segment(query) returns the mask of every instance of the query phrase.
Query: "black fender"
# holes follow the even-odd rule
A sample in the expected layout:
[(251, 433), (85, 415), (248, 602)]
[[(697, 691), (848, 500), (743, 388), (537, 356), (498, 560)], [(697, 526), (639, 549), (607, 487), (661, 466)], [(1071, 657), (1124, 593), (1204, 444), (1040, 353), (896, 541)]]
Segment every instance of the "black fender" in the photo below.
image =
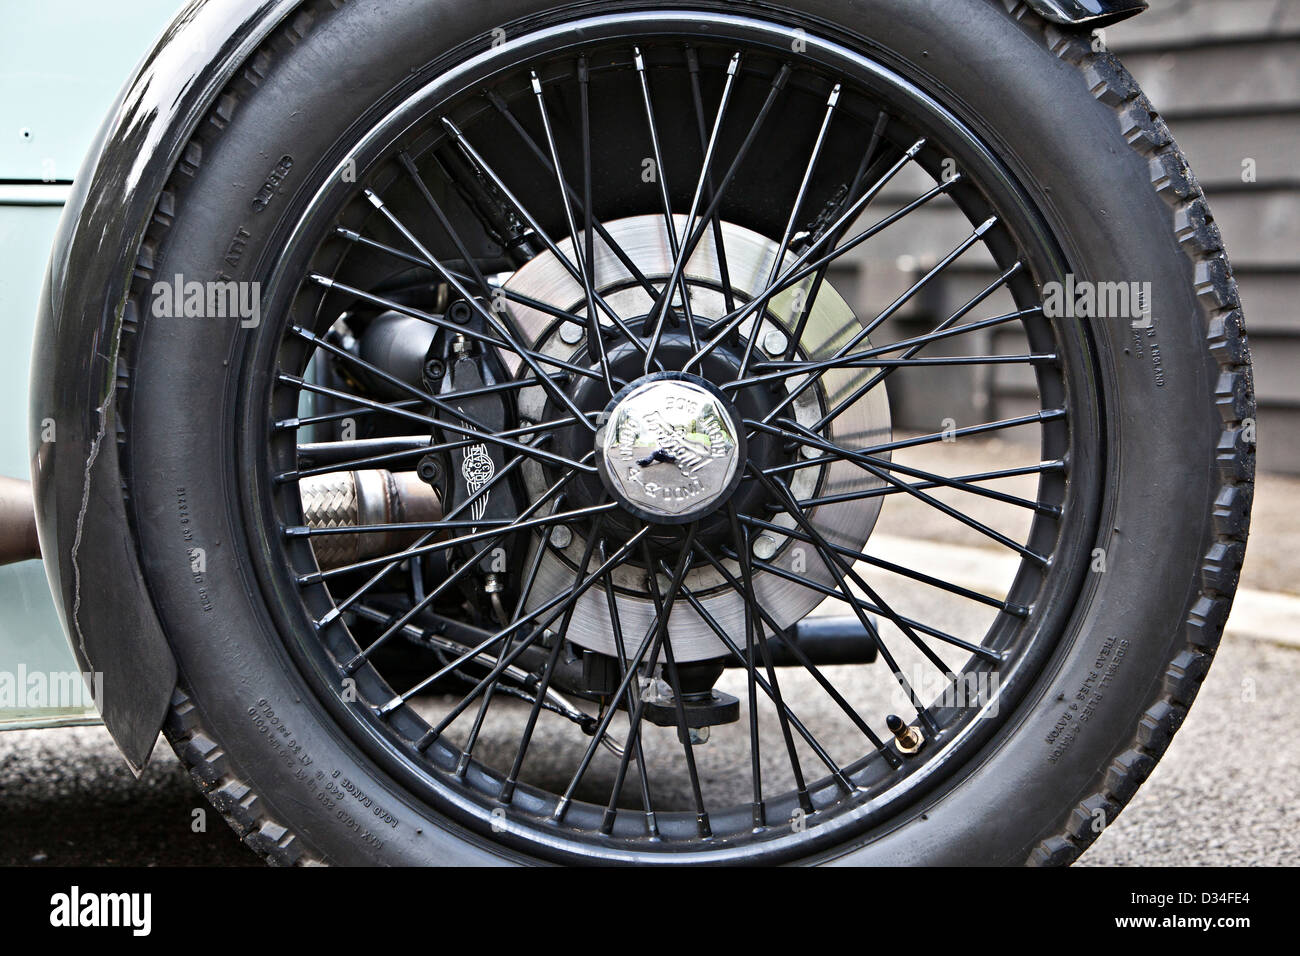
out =
[[(195, 128), (232, 76), (273, 29), (287, 18), (303, 0), (193, 0), (179, 13), (135, 71), (97, 135), (78, 174), (58, 230), (41, 297), (34, 346), (29, 409), (33, 486), (41, 552), (67, 637), (82, 671), (102, 673), (101, 716), (133, 770), (142, 770), (154, 746), (176, 683), (177, 666), (153, 609), (127, 518), (124, 477), (119, 465), (117, 398), (119, 343), (136, 322), (127, 296), (136, 263), (124, 250), (137, 250), (165, 185)], [(1027, 0), (1033, 9), (1056, 24), (1089, 27), (1110, 23), (1145, 10), (1146, 0)]]
[(66, 634), (82, 671), (102, 673), (101, 717), (132, 769), (141, 771), (154, 746), (176, 683), (177, 668), (148, 594), (127, 520), (118, 454), (116, 402), (119, 340), (135, 321), (126, 301), (135, 264), (134, 253), (157, 206), (161, 192), (197, 124), (246, 58), (302, 0), (193, 0), (177, 14), (126, 85), (98, 133), (78, 173), (57, 232), (40, 300), (34, 343), (29, 402), (29, 440), (38, 531), (45, 568)]

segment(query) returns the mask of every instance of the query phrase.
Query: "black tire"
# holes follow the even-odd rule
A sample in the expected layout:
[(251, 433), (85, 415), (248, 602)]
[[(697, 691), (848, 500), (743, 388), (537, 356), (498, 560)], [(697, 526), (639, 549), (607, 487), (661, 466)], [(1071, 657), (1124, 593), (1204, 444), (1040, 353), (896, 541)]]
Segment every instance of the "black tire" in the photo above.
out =
[[(900, 71), (954, 111), (997, 151), (1033, 200), (1077, 272), (1101, 278), (1141, 272), (1167, 317), (1158, 324), (1159, 364), (1128, 353), (1124, 325), (1100, 324), (1096, 330), (1110, 447), (1098, 547), (1107, 549), (1107, 573), (1089, 575), (1062, 637), (1015, 710), (959, 772), (893, 818), (842, 845), (819, 849), (806, 862), (970, 864), (1070, 864), (1122, 809), (1168, 747), (1211, 664), (1231, 602), (1244, 553), (1254, 473), (1252, 376), (1236, 287), (1206, 200), (1164, 124), (1115, 57), (1047, 24), (1016, 0), (811, 0), (734, 4), (697, 0), (689, 6), (775, 20), (834, 37)], [(275, 863), (480, 864), (531, 860), (524, 844), (503, 845), (421, 802), (402, 774), (340, 728), (338, 704), (321, 698), (288, 648), (250, 556), (260, 541), (240, 517), (246, 481), (232, 457), (246, 360), (257, 351), (226, 325), (152, 318), (146, 300), (154, 278), (180, 274), (265, 282), (295, 211), (317, 189), (338, 143), (463, 46), (482, 49), (498, 26), (514, 37), (541, 23), (652, 5), (614, 1), (564, 6), (550, 0), (391, 2), (309, 2), (266, 42), (218, 101), (173, 177), (137, 259), (138, 331), (123, 346), (129, 511), (150, 590), (181, 671), (166, 736), (214, 805), (253, 849)], [(293, 158), (277, 192), (255, 213), (248, 203), (283, 156)], [(198, 593), (188, 549), (205, 548), (206, 578)], [(177, 532), (178, 495), (188, 508), (192, 539)], [(1083, 688), (1092, 710), (1082, 723), (1070, 706)], [(229, 257), (232, 237), (240, 237), (241, 255)]]

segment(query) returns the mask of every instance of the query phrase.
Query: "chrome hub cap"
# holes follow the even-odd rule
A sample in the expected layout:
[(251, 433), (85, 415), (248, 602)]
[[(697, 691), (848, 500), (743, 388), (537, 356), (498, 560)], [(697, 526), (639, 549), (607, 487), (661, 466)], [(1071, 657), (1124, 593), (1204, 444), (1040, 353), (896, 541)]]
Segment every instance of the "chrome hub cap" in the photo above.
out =
[(656, 523), (674, 524), (691, 522), (716, 510), (737, 486), (745, 456), (745, 442), (739, 413), (717, 388), (699, 378), (682, 373), (665, 372), (640, 379), (618, 393), (610, 403), (606, 421), (596, 437), (598, 463), (603, 481), (615, 500), (634, 515)]

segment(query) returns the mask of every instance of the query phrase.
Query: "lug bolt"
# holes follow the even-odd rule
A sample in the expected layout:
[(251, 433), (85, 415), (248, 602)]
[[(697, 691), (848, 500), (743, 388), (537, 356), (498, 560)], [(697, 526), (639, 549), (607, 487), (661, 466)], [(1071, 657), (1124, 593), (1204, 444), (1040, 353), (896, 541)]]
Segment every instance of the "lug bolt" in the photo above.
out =
[(553, 546), (561, 550), (568, 547), (572, 541), (572, 534), (569, 528), (564, 525), (558, 525), (552, 531), (550, 535), (550, 539)]
[(429, 484), (434, 484), (439, 480), (441, 473), (441, 468), (437, 459), (431, 456), (424, 456), (419, 462), (416, 469), (418, 477), (423, 481)]
[(765, 333), (762, 339), (762, 349), (770, 356), (776, 356), (784, 353), (787, 345), (787, 338), (780, 330), (772, 329)]
[(886, 726), (894, 736), (894, 741), (897, 748), (901, 753), (910, 755), (919, 751), (924, 743), (924, 737), (917, 729), (906, 724), (897, 715), (891, 714), (886, 717)]
[(777, 550), (778, 545), (776, 539), (770, 535), (766, 534), (761, 534), (752, 542), (752, 549), (754, 556), (762, 560), (767, 560), (773, 557)]
[(582, 327), (576, 323), (570, 322), (565, 322), (560, 325), (559, 336), (562, 342), (571, 345), (575, 345), (582, 341), (584, 334)]

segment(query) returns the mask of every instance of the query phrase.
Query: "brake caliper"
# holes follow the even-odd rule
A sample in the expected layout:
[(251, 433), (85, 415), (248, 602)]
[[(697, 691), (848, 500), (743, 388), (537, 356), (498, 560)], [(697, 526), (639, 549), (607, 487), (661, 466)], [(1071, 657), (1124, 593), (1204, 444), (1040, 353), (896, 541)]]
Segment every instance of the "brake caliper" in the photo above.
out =
[[(443, 477), (446, 499), (443, 512), (450, 514), (467, 502), (471, 503), (455, 517), (457, 521), (484, 522), (484, 526), (516, 519), (519, 511), (514, 482), (508, 478), (492, 483), (506, 464), (505, 449), (498, 444), (478, 440), (463, 430), (484, 434), (497, 434), (507, 429), (511, 414), (504, 392), (483, 391), (499, 382), (492, 358), (481, 346), (460, 332), (440, 337), (444, 343), (443, 360), (446, 370), (438, 393), (448, 397), (445, 403), (461, 415), (457, 419), (446, 407), (434, 410), (438, 418), (451, 426), (435, 428), (435, 441), (455, 445), (448, 453), (449, 472)], [(504, 544), (488, 551), (479, 561), (479, 570), (497, 590), (502, 586), (500, 578), (508, 569), (507, 549)], [(459, 548), (463, 560), (470, 560), (483, 546), (481, 539)], [(484, 529), (474, 524), (466, 526), (465, 534)]]

